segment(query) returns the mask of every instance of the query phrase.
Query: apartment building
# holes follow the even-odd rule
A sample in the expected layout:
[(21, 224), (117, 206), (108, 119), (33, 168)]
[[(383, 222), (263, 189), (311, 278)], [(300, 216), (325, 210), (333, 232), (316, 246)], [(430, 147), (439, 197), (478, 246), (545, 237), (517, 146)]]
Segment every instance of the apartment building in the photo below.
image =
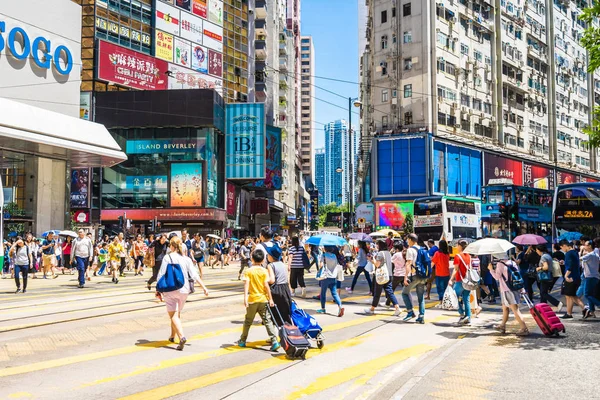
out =
[(324, 200), (325, 186), (325, 148), (315, 149), (314, 170), (314, 179), (315, 185), (319, 193), (319, 203), (323, 204)]
[(312, 140), (315, 127), (314, 120), (315, 105), (314, 80), (315, 69), (314, 46), (311, 36), (301, 36), (301, 49), (300, 53), (301, 57), (301, 98), (302, 102), (301, 107), (301, 147), (300, 145), (302, 164), (302, 172), (304, 176), (313, 177), (313, 161)]
[[(599, 74), (587, 74), (587, 54), (579, 43), (585, 24), (578, 19), (586, 1), (545, 0), (367, 0), (368, 16), (364, 32), (368, 41), (361, 55), (362, 101), (366, 111), (361, 129), (363, 139), (375, 135), (371, 163), (373, 176), (371, 188), (376, 201), (399, 200), (420, 195), (445, 194), (479, 197), (490, 181), (515, 175), (514, 184), (551, 189), (554, 185), (574, 180), (598, 180), (597, 150), (589, 148), (583, 128), (590, 124), (590, 112), (597, 99), (600, 105), (600, 84), (595, 83)], [(533, 182), (531, 168), (543, 168), (548, 178)], [(391, 172), (378, 170), (388, 162), (392, 165), (405, 162), (405, 167)], [(455, 178), (453, 167), (455, 160), (470, 171)], [(423, 150), (427, 174), (419, 174), (422, 165), (414, 146)], [(359, 165), (364, 165), (369, 152), (363, 152)], [(510, 163), (520, 170), (504, 171)], [(412, 158), (402, 152), (410, 148)], [(362, 170), (362, 179), (366, 180), (367, 172)]]

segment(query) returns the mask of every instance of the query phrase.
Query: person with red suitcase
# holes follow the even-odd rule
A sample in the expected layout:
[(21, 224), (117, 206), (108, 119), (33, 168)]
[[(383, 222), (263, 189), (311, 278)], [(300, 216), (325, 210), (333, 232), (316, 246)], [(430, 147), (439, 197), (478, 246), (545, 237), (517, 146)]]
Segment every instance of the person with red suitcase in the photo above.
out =
[(520, 301), (521, 293), (525, 293), (524, 286), (524, 282), (518, 267), (514, 261), (510, 260), (506, 253), (493, 254), (492, 262), (487, 267), (491, 275), (498, 281), (499, 285), (503, 315), (501, 323), (494, 328), (503, 334), (506, 334), (506, 324), (508, 320), (510, 311), (512, 311), (521, 328), (516, 334), (518, 336), (526, 336), (530, 334), (522, 315), (518, 307)]

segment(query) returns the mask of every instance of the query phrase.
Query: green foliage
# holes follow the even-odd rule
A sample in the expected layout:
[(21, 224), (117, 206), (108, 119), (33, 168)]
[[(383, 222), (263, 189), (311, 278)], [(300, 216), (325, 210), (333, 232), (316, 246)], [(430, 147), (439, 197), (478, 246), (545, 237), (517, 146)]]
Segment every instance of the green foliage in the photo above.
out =
[(414, 233), (414, 231), (413, 214), (409, 212), (405, 216), (405, 218), (404, 223), (402, 227), (402, 231), (406, 234)]
[[(592, 73), (600, 67), (600, 28), (594, 27), (591, 22), (600, 18), (600, 2), (596, 2), (591, 7), (585, 8), (579, 18), (588, 25), (581, 40), (581, 44), (588, 52), (588, 72)], [(592, 126), (582, 130), (589, 135), (589, 144), (594, 147), (600, 147), (600, 107), (596, 106), (593, 111), (593, 117)]]
[(339, 206), (334, 202), (328, 204), (319, 206), (319, 227), (330, 226), (337, 226), (340, 224), (335, 224), (327, 223), (326, 219), (328, 213), (332, 213), (341, 212), (347, 213), (349, 210), (349, 204), (343, 204)]

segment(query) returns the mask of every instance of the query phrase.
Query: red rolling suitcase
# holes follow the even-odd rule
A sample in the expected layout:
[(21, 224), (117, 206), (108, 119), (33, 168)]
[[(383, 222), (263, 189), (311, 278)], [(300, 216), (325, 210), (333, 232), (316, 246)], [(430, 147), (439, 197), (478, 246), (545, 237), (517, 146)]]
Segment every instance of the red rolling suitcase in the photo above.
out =
[(560, 332), (566, 333), (565, 327), (548, 304), (542, 303), (534, 305), (526, 294), (524, 298), (530, 310), (530, 312), (536, 322), (542, 331), (546, 336), (560, 336)]

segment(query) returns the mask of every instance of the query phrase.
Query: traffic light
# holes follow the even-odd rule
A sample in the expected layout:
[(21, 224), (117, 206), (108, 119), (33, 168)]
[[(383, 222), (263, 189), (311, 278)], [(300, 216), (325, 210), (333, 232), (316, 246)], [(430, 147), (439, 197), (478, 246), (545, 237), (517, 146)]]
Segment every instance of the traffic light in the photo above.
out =
[(509, 208), (509, 214), (508, 216), (510, 221), (515, 221), (515, 222), (519, 220), (519, 208), (518, 203), (513, 203)]
[(124, 226), (124, 218), (123, 216), (119, 216), (118, 219), (119, 229), (122, 230)]
[(499, 206), (499, 214), (501, 219), (508, 220), (509, 218), (509, 208), (507, 204), (505, 203), (500, 203)]
[(149, 221), (150, 223), (150, 232), (156, 232), (155, 219), (153, 219)]

